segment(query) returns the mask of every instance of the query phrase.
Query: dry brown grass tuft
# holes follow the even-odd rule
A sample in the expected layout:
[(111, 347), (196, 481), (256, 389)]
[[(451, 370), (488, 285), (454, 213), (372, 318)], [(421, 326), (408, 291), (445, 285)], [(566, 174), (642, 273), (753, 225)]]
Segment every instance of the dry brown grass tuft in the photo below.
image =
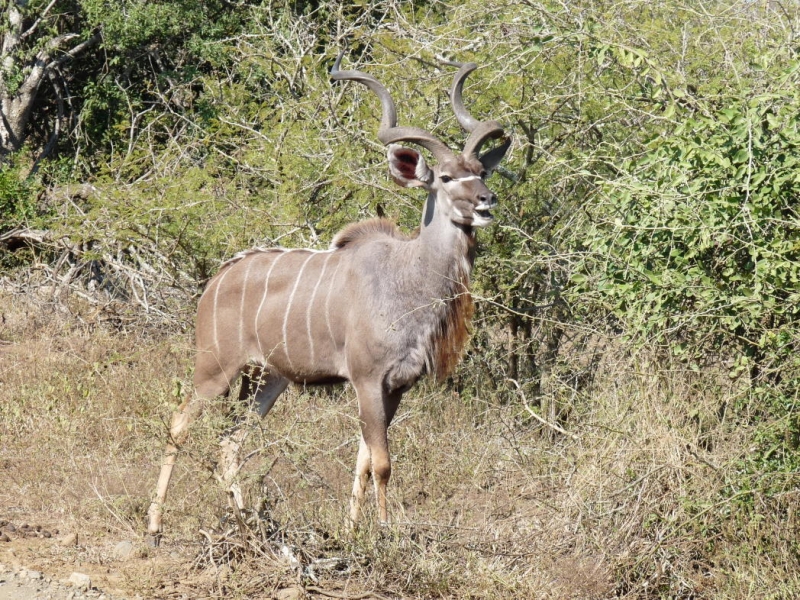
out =
[[(229, 408), (222, 400), (197, 423), (180, 457), (165, 516), (166, 540), (156, 552), (140, 548), (137, 559), (116, 566), (122, 590), (151, 598), (197, 597), (266, 598), (293, 584), (351, 594), (373, 591), (392, 598), (790, 598), (800, 591), (797, 552), (797, 482), (784, 481), (782, 491), (745, 498), (758, 504), (758, 519), (743, 518), (740, 494), (725, 492), (737, 478), (736, 462), (748, 449), (748, 434), (727, 408), (743, 394), (739, 384), (711, 373), (693, 373), (618, 352), (603, 359), (591, 389), (572, 399), (564, 437), (543, 426), (518, 403), (497, 404), (491, 396), (461, 400), (445, 388), (422, 385), (406, 397), (390, 433), (395, 469), (390, 488), (391, 526), (378, 528), (371, 504), (363, 527), (351, 534), (345, 520), (358, 437), (355, 398), (350, 388), (289, 390), (264, 422), (251, 422), (246, 451), (256, 452), (241, 475), (250, 504), (264, 508), (243, 526), (227, 513), (225, 497), (213, 476), (218, 437), (228, 422)], [(0, 517), (19, 515), (83, 532), (82, 562), (99, 565), (109, 564), (107, 548), (119, 539), (140, 539), (145, 529), (144, 515), (155, 483), (167, 421), (189, 378), (191, 343), (187, 334), (141, 335), (108, 331), (20, 297), (3, 296), (0, 356)]]

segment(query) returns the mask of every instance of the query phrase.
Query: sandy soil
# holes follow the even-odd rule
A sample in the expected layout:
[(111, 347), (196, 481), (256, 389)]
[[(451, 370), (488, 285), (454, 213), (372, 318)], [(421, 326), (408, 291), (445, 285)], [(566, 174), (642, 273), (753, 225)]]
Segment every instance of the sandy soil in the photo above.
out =
[[(154, 549), (141, 540), (117, 540), (111, 536), (105, 537), (94, 532), (86, 536), (67, 531), (59, 531), (52, 523), (49, 528), (31, 525), (23, 528), (1, 516), (8, 511), (0, 505), (0, 579), (0, 600), (148, 600), (152, 598), (179, 600), (227, 597), (222, 587), (230, 572), (223, 569), (191, 569), (196, 547), (185, 542), (167, 541)], [(330, 597), (331, 591), (319, 596), (317, 587), (289, 584), (282, 586), (264, 586), (256, 594), (246, 596), (255, 600), (277, 599), (282, 600)], [(343, 593), (340, 598), (368, 598), (369, 594), (348, 595)], [(387, 598), (376, 593), (375, 598)]]
[(0, 600), (78, 600), (85, 599), (110, 600), (117, 599), (122, 600), (122, 596), (113, 596), (95, 588), (86, 590), (77, 587), (68, 581), (58, 581), (39, 571), (10, 567), (0, 562)]
[(0, 600), (125, 600), (125, 596), (106, 591), (101, 585), (111, 583), (107, 577), (88, 575), (82, 565), (74, 565), (76, 569), (67, 575), (70, 566), (66, 563), (58, 566), (46, 565), (43, 570), (26, 566), (30, 564), (43, 564), (48, 545), (54, 547), (53, 540), (47, 544), (33, 544), (22, 540), (14, 542), (6, 542), (0, 548)]

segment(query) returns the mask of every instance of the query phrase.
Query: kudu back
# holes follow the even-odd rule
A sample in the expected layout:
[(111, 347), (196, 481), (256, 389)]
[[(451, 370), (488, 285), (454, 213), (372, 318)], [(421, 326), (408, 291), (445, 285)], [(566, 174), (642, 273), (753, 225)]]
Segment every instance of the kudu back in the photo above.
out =
[[(173, 417), (155, 498), (150, 507), (148, 531), (156, 541), (162, 529), (162, 509), (177, 451), (191, 422), (201, 411), (205, 401), (226, 393), (244, 370), (248, 379), (243, 382), (241, 398), (254, 391), (257, 410), (263, 417), (290, 383), (315, 384), (350, 381), (357, 392), (361, 433), (349, 514), (354, 524), (359, 518), (368, 478), (374, 479), (380, 522), (387, 522), (386, 489), (391, 470), (387, 430), (404, 393), (424, 374), (445, 378), (456, 365), (465, 344), (473, 306), (468, 286), (475, 253), (476, 229), (490, 224), (497, 196), (484, 183), (505, 155), (510, 143), (497, 121), (476, 121), (464, 107), (461, 96), (464, 80), (477, 66), (472, 63), (460, 65), (451, 89), (451, 102), (459, 123), (469, 134), (463, 150), (458, 154), (429, 132), (415, 127), (398, 127), (395, 105), (388, 91), (375, 78), (360, 71), (340, 71), (341, 55), (330, 72), (333, 80), (362, 82), (379, 97), (383, 109), (378, 139), (387, 146), (390, 175), (402, 187), (419, 187), (428, 192), (418, 235), (409, 238), (384, 219), (373, 219), (348, 225), (334, 237), (329, 251), (277, 248), (248, 250), (227, 261), (209, 282), (197, 306), (194, 390)], [(223, 439), (220, 477), (229, 487), (234, 503), (241, 508), (241, 497), (232, 481), (239, 468), (239, 448), (245, 434), (242, 427)], [(431, 151), (438, 164), (429, 167), (419, 150), (396, 143), (407, 142)], [(497, 147), (481, 155), (479, 150), (490, 137), (503, 139)], [(259, 377), (247, 376), (253, 364)]]

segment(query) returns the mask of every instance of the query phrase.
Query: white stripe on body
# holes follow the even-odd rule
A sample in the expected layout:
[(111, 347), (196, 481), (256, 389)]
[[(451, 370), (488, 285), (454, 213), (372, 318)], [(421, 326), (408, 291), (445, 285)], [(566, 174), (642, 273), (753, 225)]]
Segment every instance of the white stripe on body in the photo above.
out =
[(340, 260), (333, 274), (330, 279), (330, 283), (328, 291), (326, 296), (325, 307), (325, 318), (328, 331), (332, 342), (335, 346), (336, 341), (331, 327), (330, 320), (330, 305), (329, 307), (330, 302), (331, 294), (334, 284), (336, 276), (341, 265), (342, 261)]
[(250, 260), (247, 265), (244, 275), (240, 305), (240, 316), (238, 325), (239, 341), (239, 347), (244, 349), (244, 310), (245, 300), (247, 296), (247, 289), (249, 277), (248, 276), (254, 260)]
[(219, 290), (225, 278), (233, 268), (226, 269), (217, 282), (215, 291), (214, 292), (214, 296), (212, 309), (213, 337), (214, 347), (218, 355), (219, 350), (218, 331), (218, 326), (217, 311)]
[(311, 252), (303, 263), (297, 277), (288, 301), (284, 317), (283, 328), (282, 328), (284, 348), (287, 360), (292, 371), (295, 370), (291, 359), (289, 355), (287, 330), (288, 320), (294, 297), (307, 264), (315, 254)]
[(326, 271), (327, 265), (333, 253), (330, 253), (325, 259), (324, 263), (317, 282), (313, 290), (312, 295), (309, 301), (307, 309), (306, 320), (307, 335), (310, 354), (310, 364), (313, 366), (315, 362), (315, 352), (313, 338), (311, 331), (311, 314), (312, 308), (318, 289)]
[(267, 357), (265, 355), (261, 343), (258, 326), (260, 317), (260, 314), (266, 300), (269, 286), (269, 280), (273, 269), (280, 259), (287, 254), (284, 250), (280, 249), (281, 254), (277, 255), (269, 268), (265, 280), (265, 286), (261, 301), (255, 316), (254, 325), (256, 338), (259, 351), (263, 363), (266, 364)]

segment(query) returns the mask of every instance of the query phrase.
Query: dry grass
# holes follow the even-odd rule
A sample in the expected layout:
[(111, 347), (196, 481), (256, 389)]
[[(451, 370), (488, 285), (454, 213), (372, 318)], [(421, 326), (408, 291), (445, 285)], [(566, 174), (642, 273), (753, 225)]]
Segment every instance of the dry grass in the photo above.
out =
[(353, 535), (344, 525), (358, 438), (354, 395), (349, 388), (288, 391), (263, 423), (252, 423), (247, 450), (258, 451), (241, 475), (252, 505), (264, 504), (263, 529), (248, 537), (214, 534), (237, 529), (226, 520), (226, 499), (212, 476), (218, 437), (226, 422), (226, 407), (213, 407), (195, 427), (179, 460), (165, 518), (166, 542), (155, 552), (140, 548), (137, 560), (116, 564), (106, 550), (120, 539), (142, 539), (145, 513), (154, 485), (169, 416), (190, 373), (190, 336), (115, 332), (83, 322), (78, 303), (69, 315), (27, 297), (0, 296), (0, 338), (0, 517), (46, 521), (84, 533), (80, 561), (119, 568), (118, 588), (150, 598), (208, 597), (267, 598), (292, 583), (350, 594), (374, 591), (391, 598), (790, 598), (800, 591), (797, 551), (797, 482), (787, 480), (776, 494), (727, 490), (737, 479), (736, 460), (748, 451), (748, 433), (725, 407), (735, 404), (742, 392), (737, 383), (711, 374), (690, 373), (615, 353), (605, 356), (591, 389), (571, 399), (567, 437), (542, 427), (519, 403), (498, 404), (489, 392), (482, 398), (458, 398), (445, 388), (421, 385), (406, 397), (390, 433), (395, 468), (390, 488), (392, 525), (380, 529), (369, 510), (365, 525)]

